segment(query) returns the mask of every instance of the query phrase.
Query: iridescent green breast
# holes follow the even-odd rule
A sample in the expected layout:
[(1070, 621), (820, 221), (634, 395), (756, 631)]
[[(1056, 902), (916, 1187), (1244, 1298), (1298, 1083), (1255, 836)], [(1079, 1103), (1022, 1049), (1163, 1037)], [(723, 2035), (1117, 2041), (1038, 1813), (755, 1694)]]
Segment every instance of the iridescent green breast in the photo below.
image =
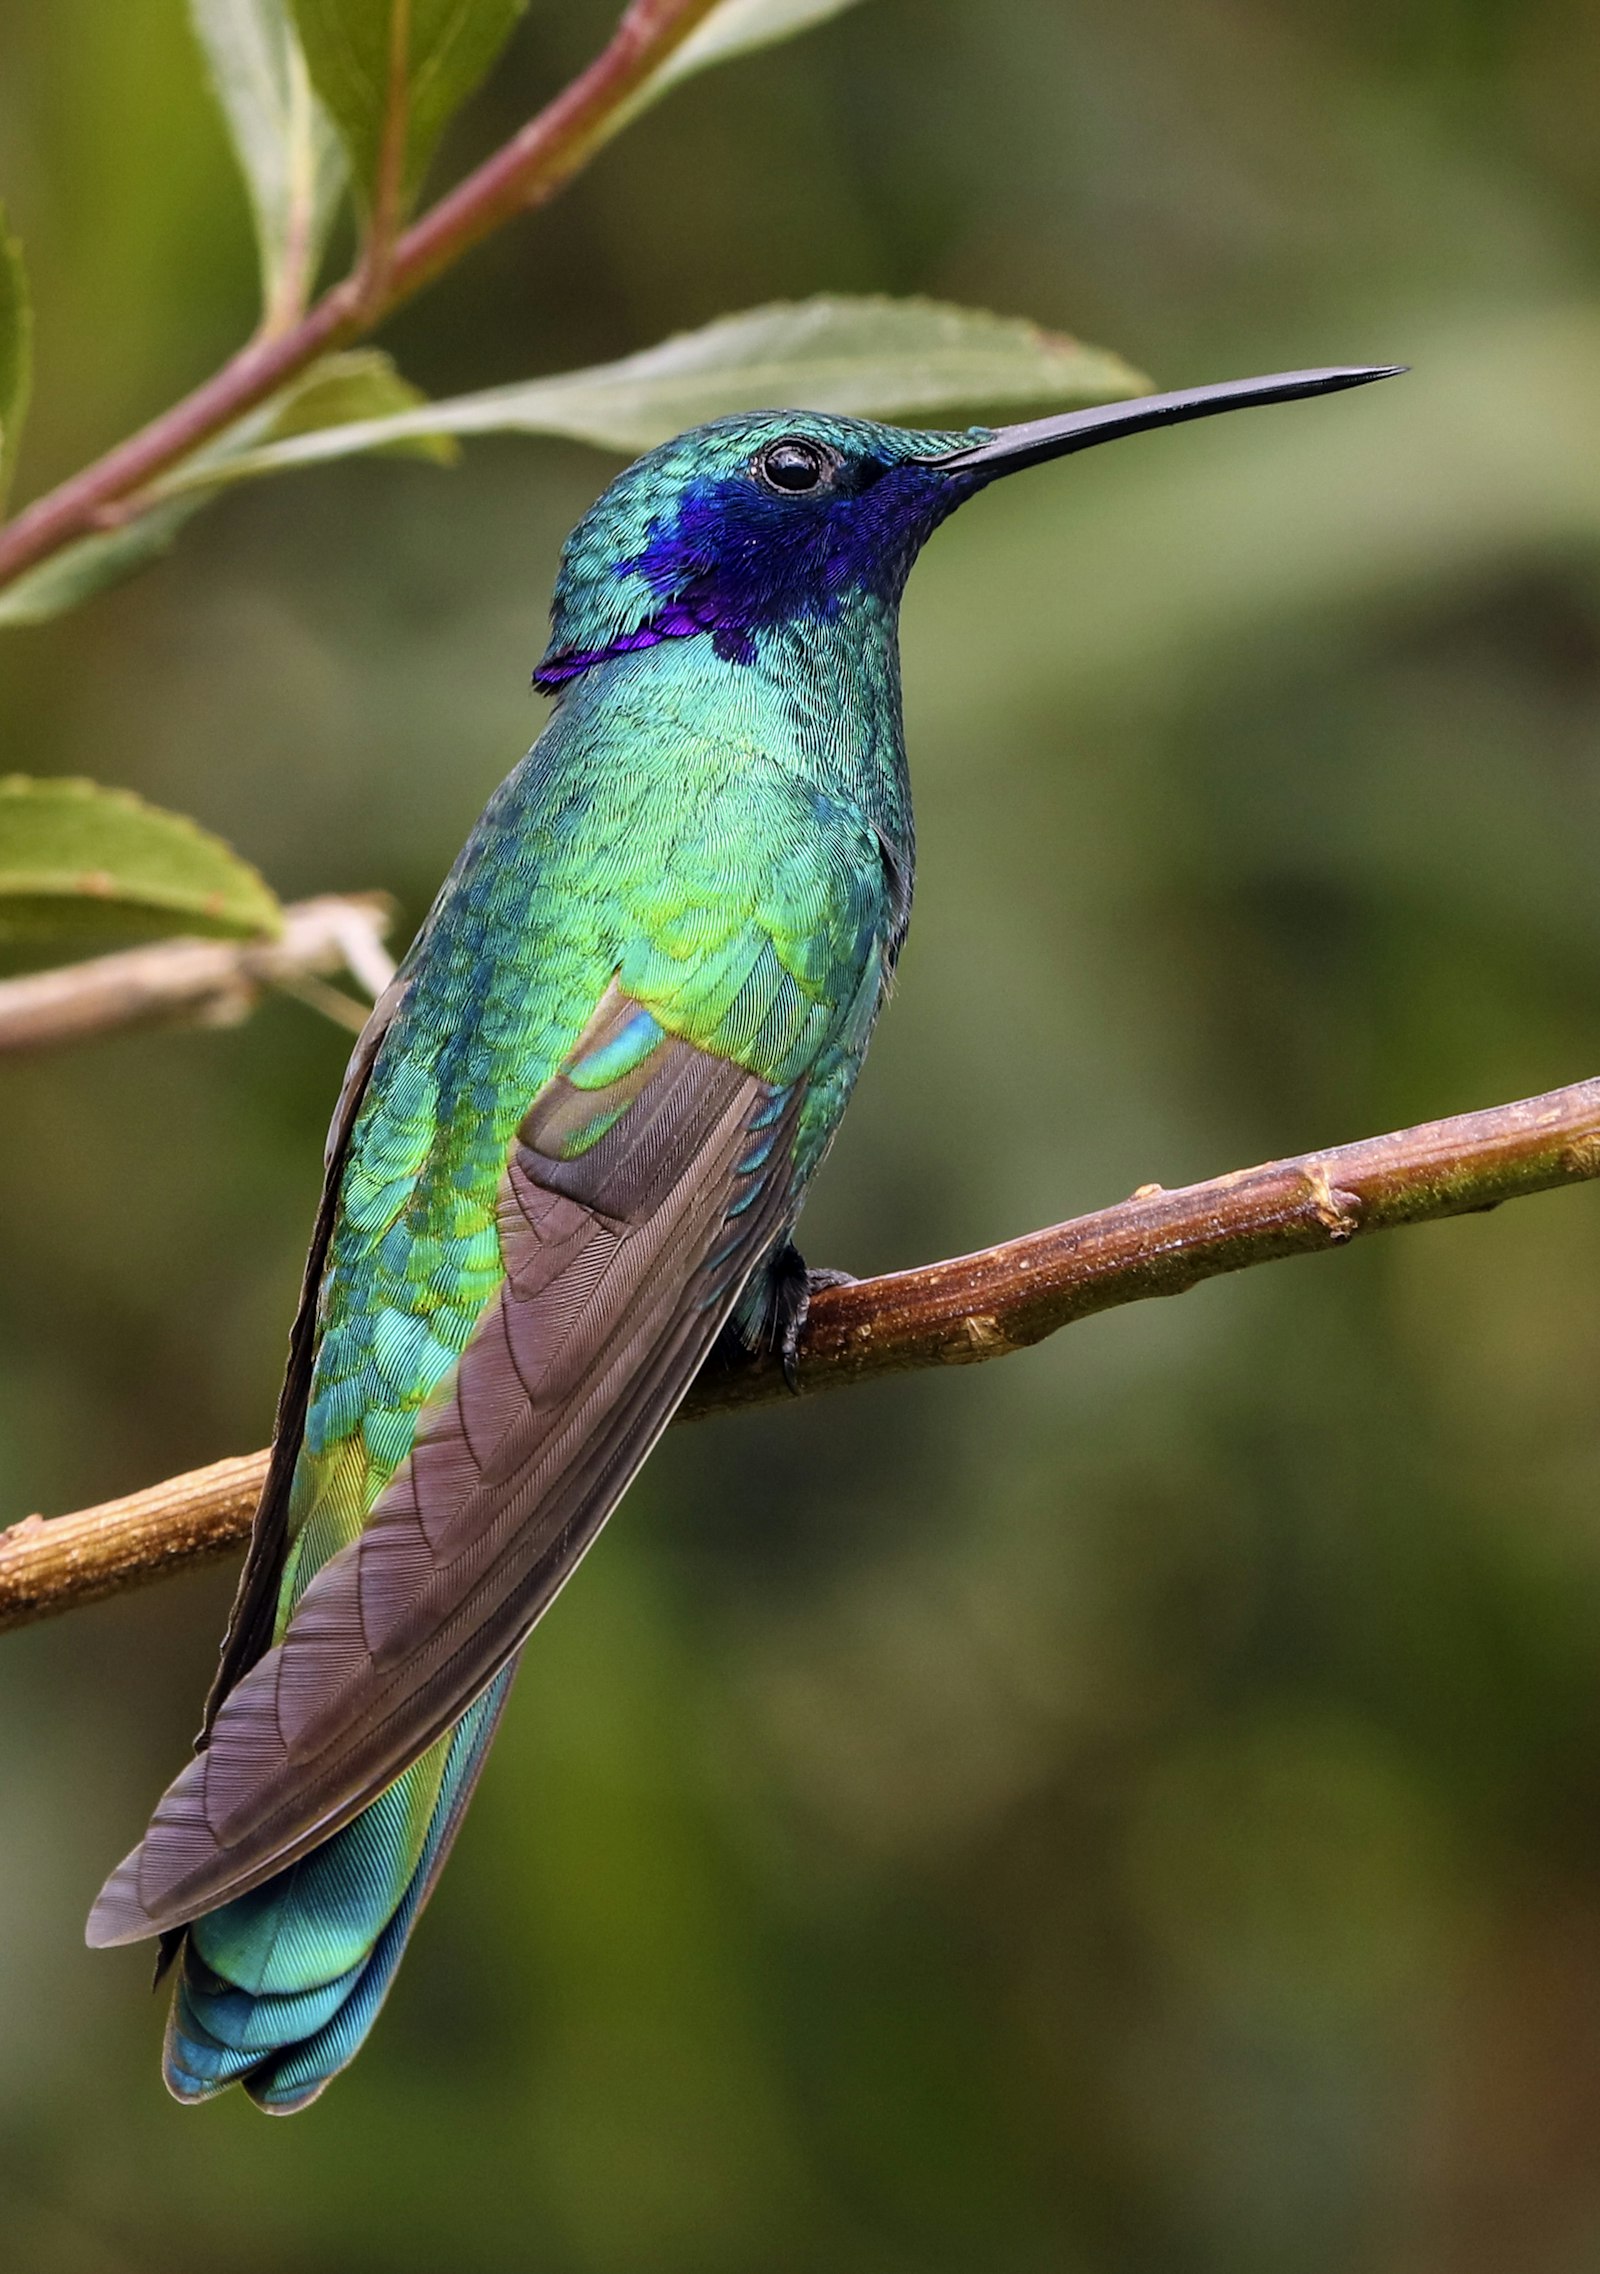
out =
[(565, 1063), (612, 979), (665, 1029), (780, 1085), (809, 1085), (797, 1143), (796, 1178), (810, 1173), (844, 1104), (880, 996), (893, 910), (878, 831), (854, 801), (752, 748), (749, 734), (693, 734), (663, 715), (658, 684), (647, 734), (626, 703), (566, 706), (488, 806), (408, 963), (409, 990), (381, 1049), (354, 1129), (319, 1310), (319, 1343), (304, 1446), (296, 1471), (277, 1631), (316, 1569), (358, 1534), (379, 1492), (410, 1449), (422, 1404), (446, 1380), (503, 1273), (495, 1212), (509, 1145), (532, 1100)]

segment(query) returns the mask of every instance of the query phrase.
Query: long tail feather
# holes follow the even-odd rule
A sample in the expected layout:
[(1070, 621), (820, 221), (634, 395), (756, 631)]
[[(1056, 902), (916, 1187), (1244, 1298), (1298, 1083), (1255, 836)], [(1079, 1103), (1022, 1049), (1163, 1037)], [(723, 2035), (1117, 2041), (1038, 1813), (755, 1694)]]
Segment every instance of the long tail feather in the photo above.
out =
[(358, 2052), (386, 1996), (413, 1926), (442, 1869), (477, 1781), (515, 1672), (514, 1660), (439, 1744), (331, 1841), (266, 1884), (189, 1927), (165, 2039), (164, 2074), (170, 2091), (183, 2102), (203, 2102), (237, 2081), (263, 2110), (286, 2115), (306, 2106)]

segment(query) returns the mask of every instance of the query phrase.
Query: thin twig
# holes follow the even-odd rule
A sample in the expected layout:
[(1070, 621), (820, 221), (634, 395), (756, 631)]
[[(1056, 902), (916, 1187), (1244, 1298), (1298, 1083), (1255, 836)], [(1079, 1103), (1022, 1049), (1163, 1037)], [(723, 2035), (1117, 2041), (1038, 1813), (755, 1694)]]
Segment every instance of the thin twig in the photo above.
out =
[(518, 212), (543, 203), (560, 190), (601, 146), (637, 90), (711, 11), (717, 0), (633, 0), (610, 42), (590, 66), (515, 136), (420, 218), (393, 246), (380, 293), (371, 297), (364, 262), (287, 328), (263, 330), (203, 384), (142, 429), (18, 514), (0, 533), (0, 588), (77, 538), (128, 517), (122, 505), (169, 467), (263, 402), (325, 353), (369, 332), (381, 318)]
[(373, 997), (385, 986), (394, 969), (383, 943), (393, 917), (392, 903), (382, 894), (319, 897), (287, 907), (282, 935), (270, 943), (178, 938), (0, 982), (0, 1054), (36, 1050), (125, 1027), (179, 1018), (226, 1026), (244, 1018), (269, 984), (296, 993), (344, 1025), (363, 1025), (367, 1006), (325, 984), (324, 974), (346, 972)]
[[(800, 1348), (801, 1393), (842, 1387), (886, 1373), (987, 1360), (1033, 1344), (1078, 1318), (1152, 1296), (1180, 1293), (1202, 1280), (1294, 1254), (1327, 1251), (1368, 1232), (1493, 1208), (1504, 1200), (1600, 1176), (1600, 1078), (1538, 1097), (1229, 1175), (1172, 1192), (1148, 1185), (1121, 1204), (969, 1256), (825, 1290), (815, 1297)], [(263, 1453), (217, 1463), (120, 1500), (50, 1521), (34, 1516), (0, 1534), (0, 1628), (24, 1624), (223, 1554), (246, 1537), (268, 1457)], [(681, 1411), (687, 1419), (786, 1395), (778, 1366), (718, 1362), (704, 1370)]]

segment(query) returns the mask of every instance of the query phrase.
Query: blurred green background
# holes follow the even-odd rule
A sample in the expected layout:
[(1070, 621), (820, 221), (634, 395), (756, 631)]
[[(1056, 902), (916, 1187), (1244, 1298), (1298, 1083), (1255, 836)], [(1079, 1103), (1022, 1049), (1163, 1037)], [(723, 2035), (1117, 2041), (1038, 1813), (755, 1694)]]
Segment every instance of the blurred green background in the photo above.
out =
[[(162, 2094), (146, 1952), (86, 1953), (83, 1911), (184, 1753), (232, 1585), (219, 1569), (0, 1642), (0, 2256), (24, 2272), (831, 2274), (1565, 2274), (1600, 2262), (1600, 1194), (1571, 1191), (1133, 1308), (1002, 1364), (674, 1433), (537, 1641), (470, 1823), (368, 2052), (310, 2116), (274, 2127), (238, 2099), (190, 2114)], [(806, 1227), (812, 1260), (865, 1271), (957, 1251), (1126, 1194), (1579, 1079), (1600, 1060), (1600, 11), (1581, 0), (874, 0), (811, 39), (695, 82), (630, 134), (549, 214), (507, 231), (388, 329), (404, 369), (438, 393), (615, 355), (728, 309), (824, 288), (931, 292), (1078, 330), (1177, 384), (1331, 360), (1408, 360), (1415, 375), (1376, 392), (1137, 441), (1009, 483), (942, 534), (911, 585), (904, 652), (923, 862), (903, 984)], [(387, 885), (414, 924), (483, 797), (539, 726), (528, 684), (560, 537), (609, 470), (575, 447), (480, 443), (456, 473), (378, 460), (229, 498), (147, 578), (0, 649), (0, 767), (125, 783), (228, 834), (286, 894)], [(0, 1519), (81, 1505), (265, 1438), (345, 1039), (287, 1001), (237, 1031), (108, 1041), (0, 1075)], [(23, 486), (54, 479), (199, 378), (251, 324), (255, 273), (245, 210), (177, 1), (0, 0), (0, 180), (35, 273), (41, 372)], [(604, 36), (607, 0), (540, 5), (450, 143), (456, 168), (504, 134)]]

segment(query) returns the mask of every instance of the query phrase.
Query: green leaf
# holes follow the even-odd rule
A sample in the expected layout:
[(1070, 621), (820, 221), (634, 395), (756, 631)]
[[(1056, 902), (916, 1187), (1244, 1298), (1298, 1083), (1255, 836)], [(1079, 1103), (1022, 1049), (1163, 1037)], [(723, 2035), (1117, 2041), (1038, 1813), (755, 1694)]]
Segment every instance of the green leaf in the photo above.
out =
[(31, 389), (32, 356), (31, 351), (32, 315), (26, 275), (20, 246), (7, 229), (4, 207), (0, 207), (0, 512), (4, 508)]
[[(387, 352), (368, 347), (335, 354), (314, 365), (278, 408), (268, 432), (272, 441), (329, 429), (343, 424), (382, 419), (426, 407), (427, 399), (423, 392), (401, 376)], [(451, 437), (437, 432), (398, 439), (387, 446), (389, 454), (422, 458), (449, 466), (459, 460), (459, 446)]]
[(359, 188), (369, 203), (378, 177), (395, 65), (398, 61), (400, 97), (405, 107), (401, 203), (410, 203), (451, 115), (481, 82), (508, 39), (528, 0), (292, 0), (293, 12), (315, 87), (332, 115), (348, 151)]
[(777, 403), (850, 414), (920, 418), (1106, 402), (1147, 390), (1149, 381), (1117, 357), (1026, 322), (929, 302), (839, 297), (772, 306), (730, 317), (613, 364), (428, 405), (377, 350), (328, 357), (285, 392), (154, 485), (145, 511), (125, 527), (80, 541), (0, 592), (0, 626), (36, 623), (63, 612), (160, 555), (208, 497), (234, 481), (366, 453), (407, 449), (438, 458), (458, 435), (505, 432), (566, 436), (630, 454), (711, 417)]
[(1098, 403), (1148, 391), (1149, 380), (1118, 357), (1019, 320), (918, 300), (826, 297), (799, 304), (778, 304), (724, 319), (613, 364), (432, 403), (427, 408), (301, 436), (251, 451), (231, 464), (229, 478), (270, 473), (368, 451), (425, 435), (517, 432), (566, 436), (630, 454), (725, 413), (779, 404), (857, 415), (913, 417)]
[[(347, 418), (367, 422), (403, 413), (415, 416), (427, 398), (400, 376), (383, 350), (353, 350), (322, 359), (285, 390), (183, 464), (151, 496), (151, 502), (124, 526), (76, 541), (0, 591), (0, 628), (37, 624), (67, 612), (158, 559), (170, 549), (180, 529), (228, 483), (254, 470), (249, 453), (257, 446), (316, 430), (319, 435)], [(458, 445), (447, 435), (402, 436), (367, 447), (448, 464), (458, 456)]]
[(745, 53), (792, 38), (857, 4), (857, 0), (722, 0), (621, 110), (612, 129), (626, 123), (686, 78)]
[(120, 581), (167, 552), (182, 525), (204, 506), (204, 493), (174, 499), (138, 516), (125, 526), (72, 543), (0, 591), (0, 628), (38, 624), (71, 610), (101, 590)]
[(262, 274), (263, 301), (269, 320), (288, 320), (305, 303), (346, 178), (345, 157), (329, 116), (314, 92), (286, 0), (190, 0), (191, 15), (244, 177), (254, 217)]
[(0, 943), (55, 947), (67, 940), (82, 951), (178, 932), (227, 937), (276, 937), (282, 928), (282, 907), (260, 876), (222, 841), (188, 819), (152, 806), (131, 793), (76, 779), (0, 778)]

